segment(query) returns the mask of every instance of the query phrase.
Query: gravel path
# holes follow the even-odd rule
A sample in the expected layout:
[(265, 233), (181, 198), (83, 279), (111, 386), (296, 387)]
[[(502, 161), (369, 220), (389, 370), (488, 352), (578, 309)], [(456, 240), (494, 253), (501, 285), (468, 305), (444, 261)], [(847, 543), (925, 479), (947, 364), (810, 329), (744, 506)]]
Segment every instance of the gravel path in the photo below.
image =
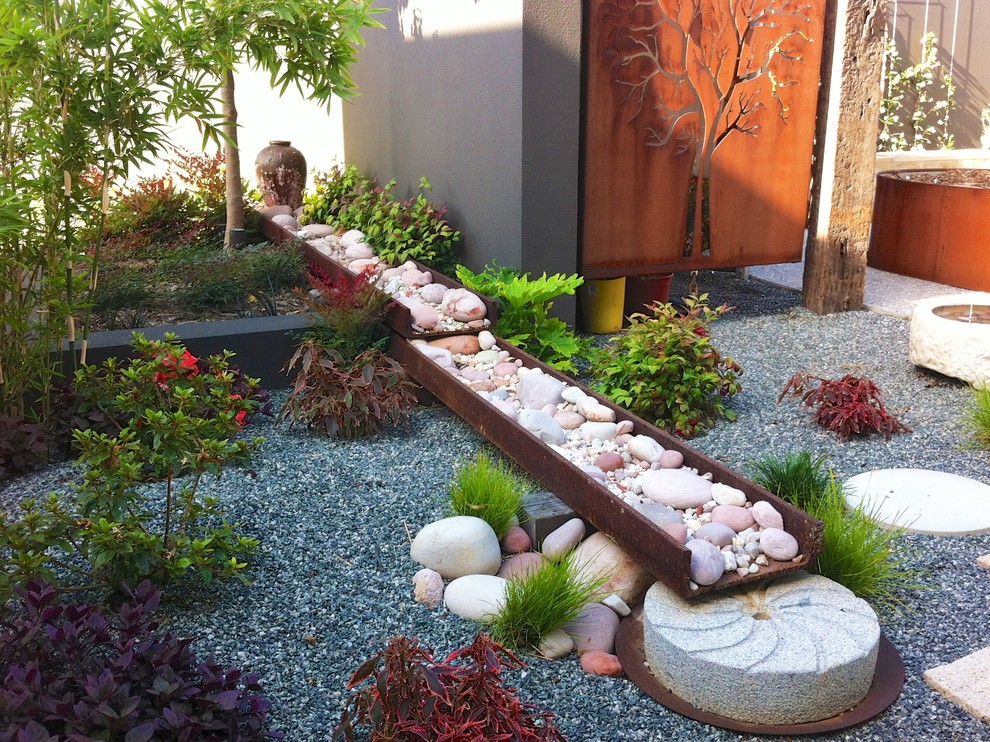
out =
[[(249, 433), (267, 438), (248, 468), (233, 469), (208, 485), (232, 518), (263, 542), (250, 570), (251, 586), (232, 583), (184, 594), (163, 605), (169, 627), (197, 636), (196, 650), (257, 671), (274, 706), (270, 722), (293, 742), (327, 741), (344, 700), (344, 685), (351, 672), (386, 636), (414, 634), (441, 655), (472, 640), (476, 627), (439, 609), (432, 612), (413, 602), (407, 534), (445, 514), (446, 485), (456, 462), (484, 445), (483, 439), (448, 409), (419, 408), (408, 429), (357, 442), (327, 441), (298, 428), (274, 428), (267, 419), (251, 426)], [(806, 448), (828, 455), (841, 476), (893, 466), (935, 468), (987, 481), (986, 453), (966, 448), (962, 411), (970, 395), (964, 384), (915, 369), (907, 360), (907, 322), (863, 311), (820, 317), (801, 310), (797, 296), (755, 282), (741, 283), (729, 274), (705, 274), (700, 281), (714, 303), (727, 302), (739, 308), (716, 324), (713, 335), (718, 347), (742, 363), (744, 389), (733, 404), (740, 418), (693, 442), (699, 449), (739, 470), (766, 453)], [(990, 549), (990, 535), (943, 539), (916, 535), (903, 539), (905, 559), (925, 571), (930, 590), (905, 595), (911, 613), (885, 618), (882, 628), (904, 658), (908, 680), (902, 695), (887, 712), (857, 728), (815, 739), (939, 741), (988, 739), (990, 728), (927, 688), (922, 672), (984, 647), (990, 577), (973, 563)], [(530, 668), (510, 676), (524, 699), (556, 712), (562, 730), (571, 742), (638, 740), (755, 740), (694, 722), (660, 707), (626, 679), (593, 678), (580, 670), (576, 656), (553, 662), (532, 659)], [(812, 423), (810, 411), (791, 401), (775, 404), (786, 378), (800, 369), (832, 377), (846, 372), (865, 373), (883, 388), (888, 409), (916, 431), (885, 442), (879, 437), (842, 444)], [(0, 489), (0, 500), (30, 491), (45, 492), (63, 485), (70, 469), (55, 467)]]

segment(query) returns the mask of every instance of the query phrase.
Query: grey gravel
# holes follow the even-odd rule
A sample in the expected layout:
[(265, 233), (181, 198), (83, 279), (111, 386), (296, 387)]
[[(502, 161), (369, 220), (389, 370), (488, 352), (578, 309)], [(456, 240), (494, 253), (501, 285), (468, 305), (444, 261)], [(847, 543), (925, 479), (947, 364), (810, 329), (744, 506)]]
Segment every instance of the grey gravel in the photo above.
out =
[[(328, 441), (299, 428), (275, 427), (266, 418), (252, 425), (249, 432), (267, 439), (248, 467), (233, 469), (207, 485), (231, 517), (262, 542), (250, 570), (251, 585), (231, 583), (181, 593), (163, 604), (165, 625), (196, 638), (196, 651), (257, 671), (274, 706), (270, 724), (296, 742), (327, 740), (341, 710), (348, 676), (388, 635), (415, 635), (441, 655), (472, 640), (476, 627), (439, 609), (431, 612), (413, 601), (411, 578), (417, 567), (408, 558), (408, 536), (445, 513), (446, 486), (455, 463), (485, 444), (482, 438), (448, 409), (436, 407), (417, 409), (408, 429), (355, 442)], [(742, 363), (744, 390), (733, 402), (739, 421), (722, 424), (692, 445), (740, 470), (764, 454), (806, 448), (828, 455), (841, 476), (886, 467), (924, 467), (986, 480), (987, 453), (967, 448), (962, 415), (970, 394), (964, 384), (913, 367), (907, 360), (908, 322), (862, 311), (819, 317), (800, 309), (797, 295), (718, 272), (701, 276), (701, 286), (715, 303), (728, 302), (738, 309), (714, 325), (716, 346)], [(928, 688), (921, 675), (925, 670), (955, 660), (985, 645), (990, 576), (974, 564), (977, 557), (990, 551), (990, 535), (950, 538), (909, 535), (902, 540), (907, 564), (925, 569), (930, 590), (904, 595), (910, 612), (883, 618), (883, 631), (902, 654), (908, 678), (903, 692), (891, 708), (865, 725), (817, 739), (939, 741), (988, 739), (990, 728)], [(572, 742), (635, 740), (757, 740), (691, 721), (659, 706), (628, 680), (593, 677), (582, 672), (574, 655), (554, 662), (531, 658), (529, 669), (510, 675), (523, 699), (556, 712), (561, 729)], [(889, 410), (916, 431), (887, 441), (877, 437), (842, 444), (814, 424), (809, 410), (792, 401), (775, 402), (786, 379), (799, 369), (830, 377), (850, 372), (867, 375), (882, 387)], [(0, 499), (67, 486), (69, 467), (54, 467), (0, 489)], [(684, 290), (680, 275), (674, 290)]]

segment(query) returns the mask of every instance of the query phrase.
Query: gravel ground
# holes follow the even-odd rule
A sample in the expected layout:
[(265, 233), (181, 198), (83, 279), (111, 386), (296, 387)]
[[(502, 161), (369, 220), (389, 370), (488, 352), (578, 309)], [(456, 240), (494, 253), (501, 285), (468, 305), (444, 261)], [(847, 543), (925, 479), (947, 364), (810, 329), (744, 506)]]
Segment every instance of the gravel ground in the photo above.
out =
[[(232, 583), (187, 593), (164, 604), (165, 623), (178, 631), (196, 636), (196, 650), (257, 671), (274, 706), (270, 724), (293, 742), (326, 741), (343, 704), (349, 673), (386, 637), (402, 633), (417, 636), (441, 656), (473, 639), (476, 627), (439, 609), (432, 612), (413, 602), (410, 579), (417, 567), (408, 559), (408, 535), (445, 512), (446, 485), (456, 462), (484, 445), (483, 439), (449, 410), (437, 407), (417, 409), (408, 429), (357, 442), (331, 441), (262, 420), (248, 430), (267, 439), (248, 468), (233, 469), (208, 486), (234, 520), (263, 542), (250, 570), (251, 586)], [(739, 417), (692, 443), (738, 470), (764, 454), (806, 448), (828, 455), (841, 476), (889, 466), (933, 468), (987, 480), (986, 453), (964, 448), (965, 432), (960, 417), (970, 394), (964, 384), (914, 368), (907, 360), (908, 322), (863, 311), (819, 317), (802, 310), (795, 295), (754, 282), (741, 283), (730, 274), (704, 274), (700, 284), (715, 303), (726, 302), (738, 308), (715, 325), (713, 336), (719, 348), (742, 363), (744, 390), (733, 403)], [(902, 654), (908, 679), (900, 698), (883, 715), (850, 730), (808, 739), (941, 741), (990, 739), (990, 728), (928, 688), (921, 673), (984, 647), (990, 577), (975, 565), (975, 558), (990, 551), (990, 535), (956, 538), (904, 537), (904, 555), (910, 565), (925, 569), (930, 590), (905, 595), (910, 612), (883, 619), (883, 631)], [(663, 709), (628, 680), (588, 676), (572, 656), (554, 663), (533, 658), (528, 669), (509, 676), (524, 699), (556, 712), (562, 730), (571, 742), (638, 740), (756, 740), (700, 724)], [(916, 432), (891, 439), (874, 438), (842, 444), (812, 423), (810, 411), (791, 401), (775, 404), (786, 378), (800, 369), (831, 377), (851, 372), (868, 374), (884, 391), (888, 409)], [(56, 466), (0, 490), (0, 498), (65, 486), (69, 468)]]

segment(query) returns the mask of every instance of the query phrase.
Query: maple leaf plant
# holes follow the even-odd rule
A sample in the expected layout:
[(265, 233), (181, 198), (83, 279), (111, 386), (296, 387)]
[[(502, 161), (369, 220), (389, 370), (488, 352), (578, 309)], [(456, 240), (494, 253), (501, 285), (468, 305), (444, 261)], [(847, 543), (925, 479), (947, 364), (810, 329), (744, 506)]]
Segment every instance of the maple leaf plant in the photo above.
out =
[(815, 408), (815, 420), (821, 426), (836, 433), (843, 442), (854, 435), (859, 436), (875, 432), (882, 433), (887, 440), (895, 433), (908, 433), (912, 430), (887, 412), (882, 402), (882, 392), (868, 377), (848, 374), (837, 380), (832, 380), (814, 376), (806, 372), (798, 372), (788, 380), (778, 399), (778, 403), (786, 396), (800, 397), (804, 405)]

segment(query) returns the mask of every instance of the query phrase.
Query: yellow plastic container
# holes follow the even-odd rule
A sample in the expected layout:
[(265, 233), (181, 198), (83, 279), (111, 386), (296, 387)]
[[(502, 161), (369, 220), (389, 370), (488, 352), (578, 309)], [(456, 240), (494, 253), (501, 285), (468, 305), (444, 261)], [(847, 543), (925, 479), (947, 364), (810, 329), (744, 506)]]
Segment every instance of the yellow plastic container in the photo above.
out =
[(587, 280), (578, 290), (584, 330), (597, 334), (610, 334), (618, 332), (622, 328), (623, 320), (625, 285), (626, 277)]

